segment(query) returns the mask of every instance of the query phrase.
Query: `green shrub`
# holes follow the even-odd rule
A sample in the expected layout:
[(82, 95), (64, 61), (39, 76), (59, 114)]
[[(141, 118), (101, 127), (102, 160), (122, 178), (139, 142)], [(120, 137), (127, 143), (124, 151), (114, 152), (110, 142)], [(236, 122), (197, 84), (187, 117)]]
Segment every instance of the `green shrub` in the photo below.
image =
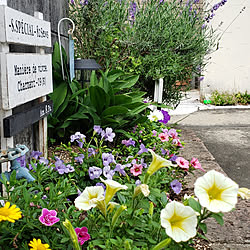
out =
[(114, 0), (96, 0), (88, 1), (88, 5), (77, 0), (74, 4), (70, 4), (70, 16), (76, 24), (76, 30), (75, 35), (77, 56), (84, 58), (95, 58), (104, 68), (119, 69), (129, 72), (135, 73), (140, 75), (140, 86), (151, 95), (155, 79), (166, 78), (163, 97), (165, 101), (169, 102), (180, 99), (179, 88), (176, 88), (176, 81), (185, 81), (192, 78), (193, 74), (200, 75), (201, 70), (206, 63), (203, 57), (208, 54), (213, 46), (215, 41), (214, 33), (211, 27), (206, 24), (204, 17), (210, 15), (206, 10), (205, 4), (201, 5), (198, 1), (181, 1), (177, 0), (169, 1), (158, 1), (154, 0), (142, 1), (132, 1), (124, 0), (120, 1)]
[(211, 96), (211, 104), (218, 106), (235, 105), (239, 104), (244, 105), (248, 105), (246, 104), (250, 103), (250, 96), (247, 92), (243, 93), (238, 92), (237, 94), (231, 94), (227, 92), (220, 92), (216, 90), (216, 91), (213, 92)]

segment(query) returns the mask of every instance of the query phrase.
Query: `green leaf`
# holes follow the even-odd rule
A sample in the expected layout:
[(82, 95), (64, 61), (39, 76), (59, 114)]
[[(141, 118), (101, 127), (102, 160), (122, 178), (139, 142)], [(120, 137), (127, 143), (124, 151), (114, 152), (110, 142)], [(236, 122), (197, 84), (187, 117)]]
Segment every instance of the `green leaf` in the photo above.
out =
[(120, 106), (113, 106), (111, 107), (110, 107), (104, 110), (101, 116), (102, 117), (108, 116), (112, 116), (122, 114), (124, 114), (128, 112), (128, 109), (126, 107)]
[(60, 242), (61, 243), (65, 243), (69, 241), (71, 239), (69, 238), (62, 238)]
[(200, 228), (203, 232), (205, 235), (207, 232), (207, 225), (204, 223), (200, 223), (199, 226)]
[(23, 191), (23, 197), (27, 205), (28, 203), (29, 205), (30, 200), (30, 196), (26, 188), (24, 188)]
[(213, 213), (212, 212), (211, 217), (215, 218), (215, 219), (218, 223), (218, 224), (222, 226), (223, 224), (224, 226), (224, 221), (223, 216), (225, 216), (221, 213)]
[(101, 114), (103, 110), (105, 105), (107, 105), (108, 102), (109, 104), (109, 98), (105, 91), (101, 87), (97, 86), (90, 86), (89, 91), (90, 99), (92, 104), (95, 108), (96, 109), (98, 114)]
[(118, 78), (123, 75), (124, 75), (124, 72), (120, 70), (113, 70), (109, 72), (107, 76), (108, 81), (112, 83), (113, 82)]
[(188, 201), (189, 206), (194, 210), (199, 213), (201, 213), (201, 204), (200, 206), (199, 202), (192, 198), (189, 198)]
[(114, 98), (114, 105), (122, 105), (130, 103), (132, 103), (133, 98), (125, 94), (121, 94), (119, 95), (115, 95)]
[(53, 100), (53, 113), (57, 113), (56, 112), (60, 106), (64, 101), (66, 97), (67, 93), (67, 84), (66, 82), (62, 82), (56, 89), (55, 88), (52, 94), (50, 94), (50, 98)]
[(10, 185), (13, 186), (15, 185), (16, 181), (16, 170), (13, 170), (10, 176)]

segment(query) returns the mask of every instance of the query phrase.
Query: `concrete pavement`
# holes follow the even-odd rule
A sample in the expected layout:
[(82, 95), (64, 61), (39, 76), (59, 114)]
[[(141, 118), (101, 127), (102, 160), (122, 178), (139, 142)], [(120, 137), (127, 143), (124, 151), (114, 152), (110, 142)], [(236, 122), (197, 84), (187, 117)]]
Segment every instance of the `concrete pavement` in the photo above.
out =
[[(171, 112), (171, 117), (170, 124), (174, 124), (178, 128), (182, 129), (182, 139), (186, 144), (180, 155), (189, 160), (193, 157), (197, 157), (206, 171), (214, 169), (225, 174), (238, 183), (240, 187), (245, 187), (250, 188), (250, 106), (245, 106), (218, 108), (211, 105), (207, 106), (199, 102), (196, 96), (197, 92), (193, 92), (189, 98), (181, 102), (177, 109)], [(208, 232), (206, 236), (212, 244), (212, 248), (216, 250), (224, 250), (228, 249), (233, 250), (250, 249), (250, 200), (242, 200), (240, 198), (235, 211), (229, 213), (225, 213), (224, 220), (224, 226), (220, 226), (211, 218), (207, 220)], [(195, 171), (194, 175), (187, 175), (187, 182), (191, 194), (193, 190), (193, 184), (198, 177), (204, 174), (200, 171)]]

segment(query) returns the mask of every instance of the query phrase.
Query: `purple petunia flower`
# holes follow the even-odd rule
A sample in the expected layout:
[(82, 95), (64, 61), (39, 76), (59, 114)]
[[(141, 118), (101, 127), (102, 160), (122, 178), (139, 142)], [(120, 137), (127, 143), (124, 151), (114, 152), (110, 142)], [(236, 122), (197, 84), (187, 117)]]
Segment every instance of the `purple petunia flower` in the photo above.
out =
[(75, 1), (73, 0), (71, 0), (71, 4), (74, 5), (75, 3)]
[(80, 1), (80, 4), (83, 6), (88, 5), (88, 0), (83, 0), (85, 1)]
[(101, 134), (103, 130), (102, 129), (99, 125), (94, 125), (93, 130), (94, 128), (94, 130), (97, 134)]
[(105, 166), (103, 169), (103, 175), (108, 179), (112, 179), (114, 174), (115, 174), (115, 171), (110, 169), (110, 166)]
[(133, 141), (131, 137), (129, 140), (122, 140), (122, 142), (121, 143), (128, 147), (128, 146), (132, 146), (135, 147), (135, 142), (134, 139)]
[(148, 150), (143, 143), (141, 143), (140, 148), (139, 152), (138, 150), (138, 155), (142, 154), (143, 153), (148, 152)]
[(90, 167), (89, 166), (88, 174), (89, 172), (89, 176), (91, 180), (98, 178), (99, 178), (102, 173), (102, 169), (98, 167), (94, 166)]
[(156, 137), (157, 135), (157, 131), (156, 130), (152, 130), (152, 136)]
[(48, 198), (46, 195), (43, 195), (41, 199), (44, 200)]
[(114, 134), (112, 128), (106, 128), (105, 132), (104, 129), (101, 134), (105, 141), (113, 142), (113, 138), (115, 137), (115, 132)]
[(162, 119), (164, 120), (159, 120), (159, 122), (166, 124), (167, 124), (170, 119), (170, 116), (168, 112), (164, 110), (161, 110), (162, 113), (164, 118)]
[(135, 183), (136, 185), (137, 186), (141, 185), (141, 182), (138, 178), (138, 181), (137, 179)]
[(75, 171), (74, 167), (69, 164), (65, 167), (68, 169), (68, 172), (74, 172)]
[(114, 170), (116, 172), (118, 172), (124, 176), (126, 176), (126, 172), (125, 172), (124, 168), (126, 168), (126, 165), (117, 164)]
[(140, 162), (143, 167), (143, 168), (147, 168), (147, 164), (145, 163), (144, 162), (144, 158), (141, 158)]
[(176, 159), (179, 157), (174, 154), (170, 156), (172, 157), (169, 159), (169, 161), (176, 162)]
[(108, 153), (103, 153), (102, 155), (103, 165), (106, 166), (107, 166), (111, 163), (115, 163), (114, 156), (112, 154)]
[(45, 157), (40, 157), (39, 162), (41, 164), (48, 165), (49, 162), (48, 159), (43, 158)]
[(88, 151), (88, 155), (89, 157), (96, 154), (96, 150), (93, 148), (89, 148)]
[(179, 194), (180, 193), (182, 188), (182, 184), (177, 180), (176, 179), (174, 180), (170, 183), (170, 185), (173, 191), (177, 194)]
[(26, 159), (25, 155), (24, 155), (20, 157), (15, 160), (19, 162), (21, 167), (25, 167), (26, 165)]
[(32, 151), (30, 155), (31, 160), (33, 158), (37, 160), (39, 156), (40, 157), (42, 154), (42, 152), (38, 151)]
[(78, 163), (82, 164), (83, 163), (84, 155), (85, 154), (79, 154), (77, 158), (76, 156), (75, 159)]
[(136, 2), (131, 2), (130, 5), (129, 11), (130, 17), (130, 21), (131, 25), (133, 25), (135, 20), (136, 10), (137, 12), (137, 6)]

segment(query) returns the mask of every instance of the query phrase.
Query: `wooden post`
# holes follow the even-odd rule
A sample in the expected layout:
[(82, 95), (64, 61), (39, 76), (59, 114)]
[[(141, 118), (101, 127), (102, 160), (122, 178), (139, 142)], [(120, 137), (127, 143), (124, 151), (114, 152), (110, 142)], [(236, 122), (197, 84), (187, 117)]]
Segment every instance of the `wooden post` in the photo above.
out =
[[(39, 121), (38, 130), (38, 139), (37, 137), (38, 142), (36, 144), (38, 148), (39, 151), (43, 153), (44, 157), (47, 158), (48, 151), (47, 148), (47, 116)], [(39, 12), (35, 12), (34, 15), (36, 17), (39, 19), (43, 20), (43, 13)], [(38, 48), (37, 47), (36, 52), (41, 54), (45, 54), (45, 52), (43, 48)], [(38, 100), (39, 103), (43, 102), (47, 100), (47, 97), (45, 96), (41, 97)]]
[[(3, 109), (3, 102), (7, 100), (3, 100), (3, 98), (0, 98), (0, 149), (2, 150), (6, 149), (9, 147), (13, 147), (14, 145), (13, 137), (5, 138), (4, 136), (4, 132), (3, 119), (8, 116), (12, 115), (12, 109), (6, 110)], [(9, 97), (5, 96), (7, 92), (5, 88), (2, 84), (2, 83), (7, 81), (6, 64), (6, 55), (9, 51), (9, 45), (6, 43), (0, 43), (0, 96), (7, 98)], [(0, 167), (0, 173), (2, 173), (6, 171), (9, 171), (10, 167), (10, 166), (7, 161), (6, 163), (2, 163)], [(7, 0), (0, 0), (0, 5), (6, 5), (7, 7)], [(2, 184), (2, 189), (3, 195), (7, 195), (4, 187)]]
[(155, 81), (154, 97), (154, 102), (161, 103), (162, 103), (163, 89), (163, 78), (159, 78), (161, 79)]

